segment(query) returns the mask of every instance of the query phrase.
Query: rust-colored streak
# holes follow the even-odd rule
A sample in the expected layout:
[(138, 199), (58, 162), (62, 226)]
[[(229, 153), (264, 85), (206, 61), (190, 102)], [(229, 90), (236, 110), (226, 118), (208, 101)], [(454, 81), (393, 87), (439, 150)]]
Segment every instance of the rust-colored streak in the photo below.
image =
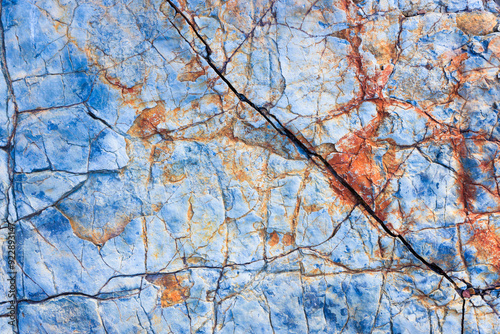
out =
[[(459, 196), (459, 200), (463, 205), (465, 211), (469, 211), (471, 207), (471, 201), (475, 197), (470, 186), (469, 186), (471, 182), (470, 177), (461, 167), (457, 175), (457, 181), (456, 181), (460, 188)], [(454, 148), (454, 153), (459, 161), (461, 157), (467, 157), (467, 150), (462, 136), (454, 136), (450, 138), (452, 144)]]
[[(495, 157), (485, 158), (478, 161), (478, 167), (481, 171), (481, 178), (477, 179), (477, 177), (473, 175), (471, 171), (464, 167), (463, 164), (467, 158), (472, 158), (475, 154), (486, 157), (488, 155), (483, 150), (483, 143), (485, 140), (482, 135), (467, 139), (476, 147), (472, 148), (467, 147), (465, 139), (462, 134), (459, 133), (449, 137), (454, 148), (454, 153), (457, 160), (462, 162), (462, 165), (456, 174), (457, 184), (460, 188), (459, 199), (467, 213), (472, 213), (479, 214), (489, 212), (495, 212), (499, 210), (500, 206), (500, 197), (497, 191), (496, 185), (489, 184), (486, 177), (482, 180), (483, 176), (488, 176), (494, 179), (495, 171)], [(488, 193), (491, 201), (491, 205), (485, 206), (479, 211), (477, 207), (477, 203), (481, 197), (481, 193)], [(469, 149), (478, 150), (473, 152)]]
[(104, 77), (105, 80), (111, 84), (111, 86), (115, 88), (120, 90), (125, 101), (133, 100), (134, 99), (139, 95), (142, 90), (143, 84), (141, 83), (135, 85), (131, 87), (126, 86), (118, 79), (108, 74), (110, 73), (105, 72)]
[[(386, 36), (387, 31), (391, 25), (396, 23), (401, 18), (395, 17), (375, 22), (365, 22), (364, 18), (359, 15), (359, 11), (352, 1), (346, 0), (341, 0), (338, 5), (346, 14), (346, 19), (351, 27), (334, 33), (334, 36), (345, 40), (350, 44), (351, 48), (349, 53), (346, 58), (349, 64), (349, 67), (355, 71), (360, 88), (352, 99), (339, 107), (337, 111), (349, 112), (353, 109), (357, 108), (362, 102), (371, 99), (376, 99), (383, 98), (383, 90), (394, 69), (394, 64), (397, 54), (396, 41), (391, 39)], [(367, 52), (371, 53), (375, 59), (375, 63), (367, 59), (363, 54)]]

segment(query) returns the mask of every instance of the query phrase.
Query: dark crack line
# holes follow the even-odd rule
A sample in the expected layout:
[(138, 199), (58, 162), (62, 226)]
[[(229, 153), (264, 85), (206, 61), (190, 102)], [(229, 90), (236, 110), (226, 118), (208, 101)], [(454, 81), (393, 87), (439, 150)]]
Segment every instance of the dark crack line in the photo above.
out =
[(83, 297), (91, 299), (98, 301), (103, 301), (116, 300), (120, 299), (127, 298), (138, 295), (140, 293), (135, 292), (131, 294), (127, 294), (115, 297), (104, 298), (97, 295), (93, 295), (85, 293), (79, 292), (64, 292), (59, 294), (53, 295), (43, 299), (38, 300), (24, 299), (19, 300), (18, 303), (35, 304), (41, 304), (49, 301), (55, 299), (67, 297)]
[(465, 308), (466, 300), (465, 298), (463, 299), (462, 308), (461, 325), (461, 334), (463, 334), (465, 333), (464, 329), (465, 319)]
[(245, 38), (224, 62), (221, 72), (225, 73), (228, 64), (231, 60), (232, 58), (241, 48), (247, 41), (249, 39), (253, 38), (255, 31), (258, 26), (263, 26), (263, 20), (267, 14), (271, 11), (276, 1), (272, 1), (269, 7), (270, 8), (267, 8), (263, 14), (257, 22), (252, 28), (250, 32), (245, 34)]
[[(369, 216), (371, 216), (388, 235), (395, 239), (399, 239), (411, 254), (415, 257), (428, 268), (437, 274), (443, 277), (450, 282), (461, 298), (465, 299), (466, 297), (463, 293), (463, 291), (451, 277), (438, 265), (425, 259), (419, 254), (415, 250), (404, 237), (391, 231), (384, 222), (354, 188), (341, 176), (336, 171), (328, 162), (328, 161), (319, 154), (315, 152), (313, 148), (309, 148), (294, 134), (288, 129), (273, 115), (265, 108), (259, 107), (251, 101), (243, 94), (239, 92), (215, 65), (210, 58), (212, 51), (209, 45), (199, 33), (196, 28), (196, 25), (170, 0), (166, 0), (176, 13), (180, 15), (191, 28), (194, 33), (204, 46), (206, 55), (198, 53), (192, 43), (188, 43), (194, 51), (206, 60), (208, 64), (218, 76), (238, 98), (241, 102), (245, 103), (255, 110), (272, 126), (281, 134), (285, 136), (312, 162), (321, 169), (325, 168), (331, 176), (332, 176), (346, 189), (359, 205), (363, 207)], [(483, 289), (474, 289), (479, 294), (483, 293)], [(174, 25), (179, 34), (184, 38), (178, 28)]]
[(17, 218), (16, 222), (23, 220), (28, 220), (36, 216), (37, 216), (46, 210), (53, 207), (59, 210), (59, 204), (67, 198), (74, 194), (84, 186), (88, 180), (88, 178), (79, 183), (75, 185), (75, 186), (65, 193), (56, 201), (54, 203), (42, 208), (35, 211), (29, 214)]

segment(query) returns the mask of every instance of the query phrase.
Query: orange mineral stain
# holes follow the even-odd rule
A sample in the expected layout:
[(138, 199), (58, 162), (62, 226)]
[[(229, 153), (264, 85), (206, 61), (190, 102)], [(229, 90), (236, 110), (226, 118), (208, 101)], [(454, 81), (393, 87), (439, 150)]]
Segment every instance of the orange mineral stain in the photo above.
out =
[(479, 258), (487, 260), (490, 264), (494, 266), (499, 273), (500, 271), (500, 237), (495, 233), (488, 227), (482, 227), (475, 230), (473, 237), (470, 242), (473, 246), (477, 249)]
[(272, 247), (278, 244), (279, 242), (279, 237), (276, 231), (274, 231), (268, 236), (270, 237), (268, 242), (271, 247)]
[(165, 110), (164, 103), (160, 101), (156, 106), (152, 108), (146, 109), (137, 117), (132, 126), (127, 133), (131, 135), (144, 138), (159, 133), (158, 125), (165, 122)]
[(282, 241), (285, 246), (291, 246), (295, 241), (295, 237), (294, 235), (290, 233), (283, 234)]
[(184, 302), (190, 295), (190, 286), (189, 279), (186, 274), (165, 274), (157, 278), (150, 279), (149, 280), (147, 276), (146, 279), (156, 285), (161, 286), (161, 307), (168, 307)]
[(187, 81), (192, 82), (196, 81), (199, 77), (206, 74), (205, 68), (203, 67), (197, 57), (193, 57), (184, 67), (179, 74), (178, 73), (177, 79), (182, 82)]
[(340, 175), (360, 194), (365, 201), (372, 203), (374, 198), (373, 185), (380, 184), (382, 177), (381, 172), (376, 164), (369, 140), (355, 134), (352, 134), (340, 141), (336, 148), (341, 152), (330, 155), (329, 162), (336, 171)]

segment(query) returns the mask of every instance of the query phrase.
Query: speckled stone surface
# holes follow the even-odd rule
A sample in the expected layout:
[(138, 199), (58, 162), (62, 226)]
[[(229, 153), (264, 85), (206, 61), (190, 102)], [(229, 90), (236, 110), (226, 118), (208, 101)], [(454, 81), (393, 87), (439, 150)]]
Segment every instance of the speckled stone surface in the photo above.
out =
[[(500, 59), (499, 6), (494, 0), (345, 0), (321, 1), (49, 0), (3, 0), (1, 9), (0, 88), (0, 255), (0, 333), (461, 333), (500, 333)], [(10, 324), (10, 277), (16, 271), (16, 320)], [(9, 262), (9, 240), (15, 240), (16, 263)]]

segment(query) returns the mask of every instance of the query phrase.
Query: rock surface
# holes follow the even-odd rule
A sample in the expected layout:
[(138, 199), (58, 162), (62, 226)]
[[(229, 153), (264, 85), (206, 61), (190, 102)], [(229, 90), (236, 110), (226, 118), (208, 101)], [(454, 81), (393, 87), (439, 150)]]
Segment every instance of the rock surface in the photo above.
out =
[[(2, 256), (0, 292), (1, 333), (461, 333), (500, 333), (499, 303), (500, 281), (500, 60), (499, 5), (493, 0), (378, 0), (288, 1), (84, 0), (14, 0), (2, 2), (0, 65), (0, 201)], [(9, 231), (15, 226), (17, 317), (14, 327), (9, 325)]]

